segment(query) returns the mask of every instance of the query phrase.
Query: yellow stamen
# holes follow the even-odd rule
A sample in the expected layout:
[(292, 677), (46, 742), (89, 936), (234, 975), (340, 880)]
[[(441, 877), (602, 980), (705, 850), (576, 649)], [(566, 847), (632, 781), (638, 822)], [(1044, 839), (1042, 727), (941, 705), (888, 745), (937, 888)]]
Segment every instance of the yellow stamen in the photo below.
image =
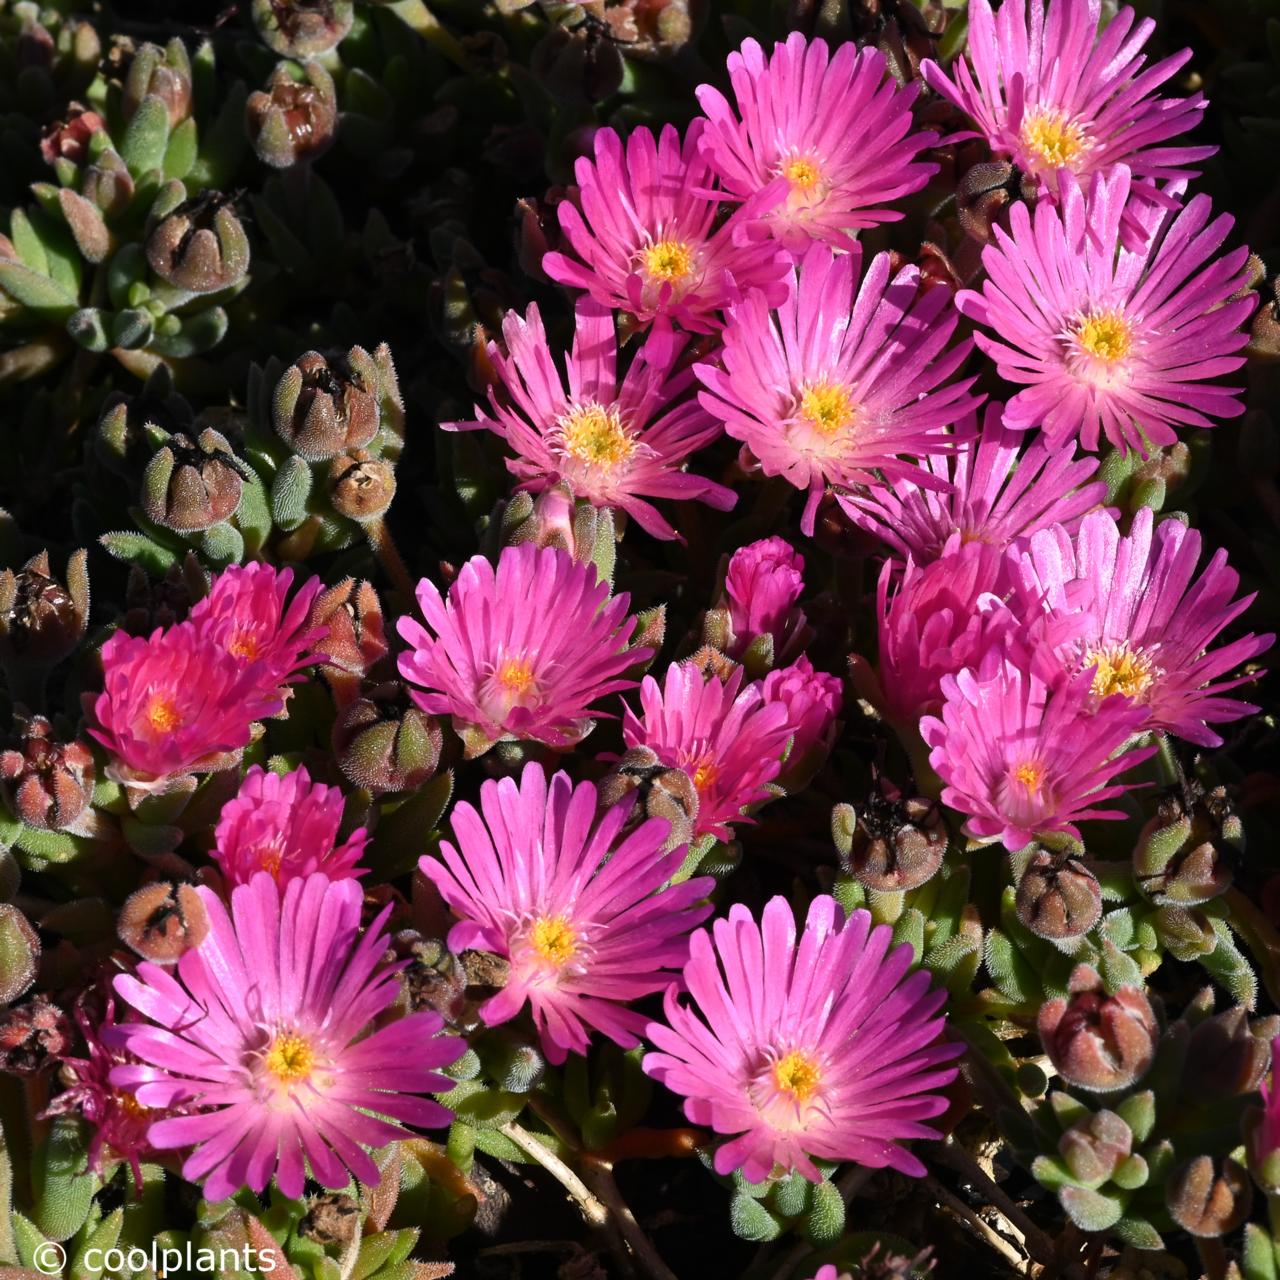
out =
[(1108, 310), (1091, 312), (1085, 316), (1076, 329), (1075, 336), (1082, 349), (1096, 359), (1109, 363), (1120, 360), (1129, 353), (1132, 343), (1132, 329), (1120, 310)]
[(245, 632), (239, 632), (228, 647), (229, 654), (246, 661), (252, 661), (259, 657), (262, 648), (260, 639), (256, 634)]
[(821, 171), (816, 161), (806, 156), (797, 156), (783, 165), (782, 172), (795, 192), (808, 192), (817, 184), (821, 176)]
[(1045, 772), (1044, 766), (1035, 761), (1028, 761), (1020, 764), (1013, 769), (1012, 773), (1015, 780), (1023, 785), (1029, 792), (1036, 793), (1044, 780)]
[(504, 662), (497, 670), (494, 678), (502, 688), (517, 695), (525, 695), (535, 683), (535, 677), (529, 662), (511, 659)]
[(1021, 132), (1022, 144), (1045, 165), (1051, 168), (1069, 167), (1087, 145), (1087, 138), (1083, 127), (1062, 112), (1037, 108), (1024, 117)]
[(114, 1100), (121, 1111), (130, 1117), (140, 1118), (149, 1114), (151, 1109), (141, 1104), (134, 1093), (116, 1089), (113, 1094)]
[(575, 931), (563, 916), (538, 918), (534, 924), (530, 934), (530, 941), (533, 948), (542, 959), (558, 967), (564, 967), (576, 954), (577, 940)]
[(296, 1034), (290, 1033), (276, 1038), (266, 1056), (265, 1061), (266, 1070), (280, 1082), (294, 1082), (307, 1078), (314, 1068), (316, 1057), (314, 1049), (306, 1039)]
[(1094, 673), (1091, 686), (1092, 693), (1101, 698), (1119, 693), (1131, 698), (1138, 698), (1148, 689), (1154, 678), (1151, 660), (1141, 653), (1135, 653), (1122, 645), (1104, 649), (1099, 649), (1087, 655), (1087, 660), (1094, 662)]
[(774, 1081), (780, 1091), (789, 1095), (798, 1102), (807, 1101), (818, 1088), (821, 1078), (817, 1065), (811, 1058), (797, 1051), (792, 1051), (776, 1063), (773, 1069)]
[(159, 733), (170, 733), (181, 724), (181, 717), (173, 700), (163, 695), (156, 695), (150, 701), (145, 714), (146, 718), (152, 729)]
[(564, 452), (589, 465), (611, 470), (634, 455), (636, 444), (621, 422), (617, 409), (590, 404), (573, 408), (560, 422)]
[(641, 258), (644, 269), (650, 278), (674, 284), (684, 279), (691, 273), (694, 263), (694, 247), (687, 242), (671, 239), (657, 242), (641, 251)]
[(697, 791), (701, 795), (714, 785), (718, 775), (718, 767), (715, 761), (709, 758), (705, 758), (697, 763), (692, 773), (692, 780)]
[(847, 428), (853, 421), (856, 410), (849, 388), (843, 384), (830, 382), (820, 382), (803, 389), (798, 413), (815, 431), (826, 437), (831, 437)]

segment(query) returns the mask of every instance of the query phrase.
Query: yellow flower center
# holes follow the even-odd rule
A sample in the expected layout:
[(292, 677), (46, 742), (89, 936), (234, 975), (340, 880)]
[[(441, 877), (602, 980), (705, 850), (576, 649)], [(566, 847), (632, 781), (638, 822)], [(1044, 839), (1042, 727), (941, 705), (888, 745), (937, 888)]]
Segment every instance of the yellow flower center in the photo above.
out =
[(694, 248), (688, 242), (670, 239), (657, 242), (641, 251), (641, 258), (644, 269), (650, 278), (674, 284), (684, 279), (691, 273), (694, 263)]
[(821, 1077), (817, 1065), (809, 1056), (793, 1050), (776, 1063), (773, 1069), (774, 1082), (779, 1090), (799, 1102), (806, 1102), (820, 1086)]
[(260, 638), (256, 634), (249, 632), (238, 632), (228, 648), (230, 654), (244, 661), (252, 661), (258, 658), (262, 649)]
[(591, 404), (573, 408), (560, 423), (564, 452), (588, 465), (611, 470), (632, 457), (636, 448), (635, 442), (622, 424), (617, 409)]
[(841, 383), (821, 382), (809, 386), (802, 391), (799, 409), (800, 416), (820, 435), (830, 438), (845, 430), (854, 419), (856, 408), (848, 387)]
[(1106, 363), (1112, 363), (1126, 357), (1132, 345), (1132, 331), (1128, 322), (1120, 311), (1112, 309), (1087, 313), (1076, 329), (1075, 336), (1081, 348), (1091, 356)]
[(577, 947), (577, 937), (575, 931), (563, 916), (540, 917), (534, 924), (530, 934), (530, 943), (538, 955), (550, 964), (561, 968), (574, 957)]
[(1021, 132), (1021, 140), (1024, 146), (1045, 165), (1054, 169), (1069, 167), (1079, 156), (1088, 143), (1084, 128), (1061, 111), (1037, 109), (1024, 116)]
[(701, 795), (713, 786), (718, 776), (718, 767), (714, 759), (707, 757), (697, 762), (691, 774), (692, 780), (696, 790)]
[(1016, 766), (1012, 771), (1013, 778), (1033, 794), (1038, 791), (1045, 777), (1045, 767), (1037, 761), (1027, 761)]
[(305, 1038), (292, 1032), (275, 1038), (265, 1058), (266, 1071), (280, 1082), (291, 1083), (308, 1078), (315, 1067), (316, 1052)]
[(125, 1114), (133, 1118), (141, 1118), (150, 1114), (150, 1109), (139, 1102), (134, 1093), (116, 1089), (113, 1093), (114, 1101), (120, 1110)]
[(1124, 646), (1114, 646), (1096, 650), (1088, 654), (1086, 660), (1093, 662), (1095, 668), (1090, 691), (1098, 697), (1104, 698), (1117, 693), (1136, 699), (1148, 689), (1154, 678), (1151, 661), (1146, 655), (1136, 653)]
[(782, 174), (788, 181), (793, 191), (807, 193), (820, 181), (821, 171), (816, 161), (809, 156), (796, 156), (782, 166)]
[(535, 683), (535, 677), (530, 664), (523, 660), (510, 659), (501, 664), (495, 673), (495, 680), (503, 689), (518, 696), (526, 694)]
[(145, 713), (146, 719), (152, 729), (159, 733), (170, 733), (181, 724), (181, 716), (173, 700), (163, 695), (156, 695), (150, 700)]

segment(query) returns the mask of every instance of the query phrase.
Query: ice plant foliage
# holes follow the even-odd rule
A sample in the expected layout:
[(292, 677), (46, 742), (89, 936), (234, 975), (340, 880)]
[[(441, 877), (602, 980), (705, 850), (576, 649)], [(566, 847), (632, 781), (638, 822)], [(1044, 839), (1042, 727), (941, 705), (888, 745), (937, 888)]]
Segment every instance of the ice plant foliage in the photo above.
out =
[(678, 533), (653, 505), (652, 499), (697, 499), (723, 510), (734, 505), (734, 491), (681, 469), (690, 455), (719, 435), (720, 425), (687, 394), (695, 381), (689, 367), (677, 368), (685, 343), (665, 322), (655, 325), (621, 377), (613, 312), (590, 296), (577, 301), (574, 343), (563, 376), (556, 364), (536, 304), (524, 318), (510, 311), (502, 322), (506, 354), (493, 342), (488, 351), (499, 381), (490, 394), (491, 409), (472, 422), (448, 424), (455, 428), (486, 427), (502, 437), (516, 454), (506, 465), (525, 487), (537, 492), (560, 481), (597, 507), (615, 507), (632, 516), (650, 535), (673, 539)]
[(210, 930), (200, 946), (183, 954), (175, 974), (147, 963), (115, 980), (116, 993), (148, 1020), (118, 1025), (111, 1040), (140, 1061), (113, 1068), (110, 1083), (132, 1092), (144, 1108), (184, 1107), (191, 1113), (156, 1120), (147, 1131), (155, 1149), (189, 1148), (182, 1175), (201, 1184), (209, 1201), (225, 1198), (243, 1186), (261, 1192), (273, 1177), (286, 1197), (301, 1196), (306, 1175), (329, 1188), (345, 1187), (351, 1175), (376, 1185), (380, 1172), (366, 1148), (381, 1146), (407, 1134), (404, 1124), (430, 1128), (449, 1122), (449, 1112), (422, 1094), (445, 1092), (451, 1083), (437, 1072), (465, 1051), (461, 1039), (438, 1036), (442, 1019), (433, 1012), (414, 1013), (369, 1032), (369, 1026), (393, 1001), (399, 989), (395, 966), (382, 966), (389, 906), (360, 934), (361, 892), (354, 880), (331, 881), (321, 873), (293, 880), (281, 891), (273, 877), (262, 871), (231, 893), (231, 912), (211, 890), (201, 888)]
[(929, 973), (912, 967), (911, 946), (891, 947), (892, 931), (860, 910), (846, 920), (831, 896), (815, 897), (799, 934), (791, 906), (779, 896), (766, 903), (759, 923), (742, 904), (693, 936), (684, 978), (691, 1004), (684, 1004), (673, 986), (665, 996), (664, 1021), (651, 1023), (647, 1035), (657, 1050), (646, 1056), (643, 1069), (682, 1098), (688, 1119), (730, 1139), (715, 1150), (715, 1169), (723, 1175), (739, 1169), (746, 1179), (759, 1182), (778, 1170), (799, 1172), (816, 1182), (820, 1176), (814, 1160), (852, 1160), (871, 1168), (889, 1167), (919, 1177), (926, 1169), (903, 1143), (940, 1136), (925, 1123), (947, 1109), (941, 1091), (957, 1074), (951, 1064), (961, 1047), (943, 1042), (945, 993), (930, 989)]
[(427, 626), (408, 616), (398, 620), (399, 633), (412, 649), (400, 657), (400, 669), (420, 706), (428, 712), (451, 716), (471, 755), (480, 754), (501, 738), (528, 739), (561, 749), (573, 746), (593, 728), (592, 706), (607, 695), (634, 685), (622, 673), (651, 654), (649, 649), (629, 647), (628, 595), (610, 596), (608, 584), (597, 579), (594, 565), (579, 563), (562, 550), (525, 544), (503, 549), (496, 567), (481, 555), (463, 566), (446, 599), (429, 579), (420, 581), (416, 597)]
[(969, 349), (966, 341), (947, 348), (957, 321), (948, 290), (938, 287), (921, 290), (919, 270), (911, 265), (893, 273), (888, 254), (879, 254), (864, 268), (859, 247), (838, 255), (824, 244), (808, 249), (794, 276), (791, 295), (776, 309), (758, 292), (728, 309), (721, 360), (701, 363), (695, 369), (706, 390), (699, 397), (707, 410), (722, 420), (729, 435), (743, 442), (766, 475), (780, 475), (808, 494), (800, 529), (811, 536), (817, 505), (827, 486), (879, 485), (882, 478), (910, 477), (918, 485), (940, 488), (945, 484), (915, 461), (954, 443), (946, 429), (980, 402), (968, 392), (973, 379), (953, 379)]
[(759, 200), (763, 227), (790, 251), (802, 251), (815, 239), (849, 249), (855, 242), (852, 232), (904, 216), (891, 204), (923, 187), (937, 166), (918, 159), (919, 153), (937, 142), (936, 134), (911, 132), (915, 86), (901, 88), (887, 72), (883, 53), (846, 42), (832, 52), (823, 39), (808, 40), (796, 31), (769, 55), (751, 38), (727, 59), (737, 111), (714, 86), (702, 85), (696, 94), (709, 122), (700, 139), (727, 196), (740, 201)]
[(509, 1021), (528, 1003), (545, 1053), (553, 1063), (563, 1063), (568, 1053), (586, 1054), (593, 1030), (628, 1048), (637, 1044), (646, 1020), (629, 1002), (664, 989), (687, 956), (689, 931), (711, 913), (705, 899), (714, 883), (706, 877), (666, 886), (683, 861), (685, 849), (661, 853), (669, 825), (662, 819), (649, 819), (624, 836), (629, 801), (598, 813), (597, 790), (590, 782), (575, 786), (563, 771), (548, 780), (540, 764), (526, 764), (518, 786), (511, 778), (483, 783), (480, 810), (463, 801), (452, 812), (454, 842), (441, 842), (439, 859), (425, 856), (419, 865), (460, 921), (450, 931), (448, 943), (456, 953), (474, 947), (506, 957), (511, 967), (504, 989), (481, 1006), (481, 1016), (489, 1026)]

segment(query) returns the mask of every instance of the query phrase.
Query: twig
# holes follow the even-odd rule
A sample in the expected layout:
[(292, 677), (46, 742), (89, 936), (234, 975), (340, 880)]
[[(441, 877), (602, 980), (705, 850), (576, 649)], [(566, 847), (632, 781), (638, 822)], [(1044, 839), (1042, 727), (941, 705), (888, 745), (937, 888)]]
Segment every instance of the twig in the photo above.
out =
[(926, 1175), (922, 1183), (939, 1201), (970, 1226), (977, 1231), (984, 1240), (1013, 1266), (1020, 1269), (1024, 1267), (1026, 1259), (1014, 1246), (979, 1217), (969, 1206), (931, 1175)]
[(603, 1227), (609, 1222), (609, 1211), (573, 1170), (533, 1134), (513, 1121), (502, 1126), (501, 1132), (556, 1179), (575, 1200), (588, 1223), (594, 1226)]
[(605, 1204), (644, 1273), (653, 1280), (679, 1280), (675, 1273), (667, 1266), (650, 1241), (622, 1196), (613, 1175), (611, 1163), (589, 1158), (583, 1166), (583, 1175)]

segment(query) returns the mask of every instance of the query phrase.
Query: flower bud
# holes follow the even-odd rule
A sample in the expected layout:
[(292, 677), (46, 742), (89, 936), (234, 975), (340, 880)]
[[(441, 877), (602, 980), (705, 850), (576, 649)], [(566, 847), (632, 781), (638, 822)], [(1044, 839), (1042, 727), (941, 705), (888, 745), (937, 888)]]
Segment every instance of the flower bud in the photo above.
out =
[(1043, 1004), (1038, 1016), (1038, 1028), (1047, 1056), (1062, 1077), (1070, 1084), (1092, 1091), (1109, 1092), (1130, 1086), (1142, 1077), (1151, 1065), (1159, 1032), (1155, 1014), (1143, 990), (1135, 987), (1121, 987), (1113, 994), (1108, 994), (1097, 971), (1087, 965), (1078, 965), (1070, 977), (1068, 998), (1056, 997)]
[(984, 243), (991, 242), (992, 228), (1007, 205), (1020, 198), (1030, 202), (1034, 201), (1034, 187), (1029, 190), (1022, 174), (1012, 165), (1006, 162), (992, 162), (973, 165), (961, 180), (956, 195), (957, 212), (960, 223), (967, 235)]
[(373, 358), (363, 348), (353, 347), (346, 355), (327, 358), (315, 351), (306, 352), (282, 373), (272, 397), (272, 420), (275, 431), (302, 459), (311, 462), (325, 461), (346, 450), (364, 449), (376, 436), (380, 423), (378, 392), (380, 378)]
[(1180, 1166), (1170, 1177), (1165, 1189), (1166, 1204), (1171, 1216), (1182, 1228), (1197, 1238), (1216, 1238), (1233, 1232), (1248, 1216), (1252, 1203), (1252, 1186), (1245, 1171), (1235, 1160), (1224, 1158), (1219, 1171), (1210, 1155), (1200, 1155)]
[(632, 797), (635, 803), (630, 820), (631, 826), (650, 817), (663, 818), (671, 827), (662, 850), (666, 852), (691, 842), (695, 829), (699, 803), (697, 790), (686, 771), (665, 766), (648, 747), (636, 747), (627, 751), (618, 759), (612, 771), (601, 783), (599, 797), (602, 806), (612, 806)]
[(441, 1015), (449, 1026), (456, 1025), (465, 1017), (467, 1006), (466, 990), (467, 976), (459, 960), (438, 940), (423, 937), (414, 931), (404, 931), (393, 938), (393, 951), (396, 958), (409, 962), (399, 975), (406, 997), (409, 1011), (433, 1010)]
[(87, 158), (89, 141), (95, 133), (106, 131), (106, 123), (102, 116), (76, 101), (68, 105), (66, 117), (47, 126), (44, 131), (40, 143), (40, 152), (46, 163), (53, 165), (57, 160), (64, 159), (78, 166)]
[(95, 163), (85, 168), (81, 177), (80, 193), (108, 218), (117, 217), (125, 212), (132, 201), (135, 189), (134, 179), (124, 162), (115, 150), (107, 149), (100, 155)]
[(42, 716), (35, 716), (24, 723), (18, 721), (22, 731), (21, 748), (0, 753), (0, 788), (11, 811), (27, 826), (45, 830), (65, 830), (73, 825), (89, 805), (94, 787), (93, 755), (83, 743), (76, 741), (64, 744), (56, 740), (50, 722)]
[(320, 55), (335, 47), (350, 31), (355, 16), (351, 0), (252, 0), (251, 13), (253, 24), (259, 35), (272, 50), (284, 57), (304, 59)]
[(530, 61), (530, 69), (556, 100), (571, 103), (599, 103), (615, 94), (622, 82), (624, 65), (620, 51), (603, 26), (594, 22), (583, 22), (571, 30), (560, 24), (552, 26), (534, 49)]
[(207, 912), (196, 890), (191, 884), (157, 881), (135, 891), (126, 901), (121, 909), (118, 925), (119, 939), (144, 959), (160, 965), (174, 965), (186, 951), (199, 945), (208, 932)]
[(324, 635), (312, 648), (326, 665), (356, 676), (363, 676), (386, 657), (389, 651), (385, 635), (383, 615), (377, 592), (369, 582), (347, 578), (320, 594), (312, 605), (307, 627), (323, 629)]
[(1176, 959), (1183, 962), (1190, 962), (1210, 954), (1216, 949), (1218, 937), (1208, 916), (1199, 909), (1166, 905), (1156, 911), (1153, 921), (1160, 944)]
[(168, 433), (187, 429), (192, 421), (192, 411), (187, 401), (173, 390), (172, 375), (165, 364), (160, 364), (150, 376), (139, 394), (130, 396), (118, 391), (108, 394), (99, 415), (93, 444), (94, 458), (113, 472), (133, 480), (148, 454), (147, 436), (155, 427)]
[(317, 62), (307, 61), (302, 68), (304, 79), (298, 80), (288, 63), (279, 63), (272, 73), (265, 91), (255, 91), (246, 102), (246, 124), (250, 140), (259, 158), (268, 165), (282, 169), (317, 159), (330, 147), (335, 135), (338, 114), (334, 83), (328, 72)]
[(1041, 848), (1033, 852), (1018, 883), (1015, 902), (1018, 918), (1027, 928), (1040, 937), (1053, 941), (1079, 937), (1093, 927), (1101, 918), (1102, 906), (1101, 888), (1095, 875), (1067, 851), (1052, 851)]
[(359, 523), (370, 523), (381, 517), (390, 506), (396, 491), (394, 470), (388, 462), (372, 456), (365, 449), (354, 449), (333, 459), (329, 468), (329, 494), (331, 504), (336, 512)]
[(411, 790), (430, 780), (438, 768), (444, 737), (436, 719), (413, 704), (400, 681), (389, 681), (372, 687), (346, 707), (333, 726), (333, 747), (344, 775), (356, 785), (378, 794)]
[(217, 192), (207, 191), (165, 209), (173, 195), (181, 192), (181, 184), (175, 184), (176, 191), (160, 196), (145, 243), (147, 261), (156, 276), (175, 287), (193, 294), (208, 294), (232, 287), (244, 278), (248, 270), (250, 255), (249, 241), (232, 205), (232, 199)]
[(53, 1065), (70, 1049), (75, 1034), (69, 1017), (43, 993), (37, 993), (22, 1004), (0, 1011), (0, 1071), (21, 1076), (32, 1076)]
[(185, 45), (175, 36), (163, 49), (152, 43), (142, 44), (134, 54), (124, 81), (121, 105), (124, 120), (130, 121), (145, 97), (156, 96), (165, 104), (171, 129), (183, 122), (191, 114), (192, 98), (192, 69)]
[(89, 586), (86, 551), (79, 549), (68, 560), (65, 585), (52, 577), (47, 550), (32, 558), (16, 574), (11, 570), (0, 571), (0, 659), (11, 682), (22, 673), (50, 668), (69, 654), (85, 633), (89, 603)]
[(1156, 814), (1144, 825), (1133, 854), (1134, 872), (1140, 890), (1155, 903), (1188, 906), (1200, 904), (1224, 893), (1232, 883), (1235, 861), (1244, 848), (1243, 826), (1232, 807), (1224, 787), (1218, 786), (1207, 792), (1192, 780), (1181, 792), (1168, 793), (1159, 803)]
[(1251, 1093), (1258, 1089), (1270, 1064), (1271, 1054), (1269, 1042), (1254, 1033), (1246, 1010), (1239, 1006), (1201, 1020), (1192, 1031), (1183, 1068), (1183, 1080), (1198, 1105)]
[(836, 805), (832, 817), (832, 829), (842, 871), (873, 891), (892, 892), (918, 888), (939, 871), (948, 845), (948, 833), (941, 811), (932, 800), (915, 796), (902, 801), (894, 788), (881, 782), (858, 812), (848, 805)]
[(34, 981), (41, 953), (41, 946), (37, 933), (26, 917), (16, 906), (0, 903), (0, 1004), (9, 1004), (25, 992)]
[(159, 525), (183, 533), (202, 531), (230, 518), (239, 507), (245, 466), (235, 456), (228, 441), (221, 433), (209, 428), (202, 431), (195, 442), (183, 433), (172, 435), (150, 460), (143, 477), (142, 507), (148, 518)]
[(1115, 1112), (1103, 1110), (1079, 1120), (1064, 1133), (1059, 1142), (1059, 1151), (1072, 1176), (1076, 1181), (1096, 1187), (1109, 1180), (1118, 1165), (1131, 1154), (1133, 1135), (1128, 1124)]

